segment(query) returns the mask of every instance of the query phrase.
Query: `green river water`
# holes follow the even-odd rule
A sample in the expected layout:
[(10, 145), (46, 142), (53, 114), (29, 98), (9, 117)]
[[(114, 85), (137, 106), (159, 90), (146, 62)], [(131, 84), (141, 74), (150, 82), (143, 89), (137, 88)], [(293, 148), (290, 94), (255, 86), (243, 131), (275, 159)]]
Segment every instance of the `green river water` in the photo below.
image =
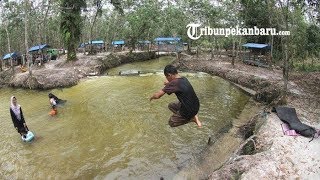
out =
[[(228, 82), (216, 77), (203, 73), (180, 73), (188, 78), (200, 99), (200, 108), (199, 117), (203, 124), (203, 128), (198, 128), (194, 122), (172, 129), (168, 124), (168, 119), (171, 114), (167, 107), (168, 103), (177, 100), (175, 95), (165, 95), (160, 99), (150, 102), (149, 97), (155, 92), (162, 88), (165, 78), (162, 72), (165, 65), (171, 63), (173, 58), (163, 57), (159, 59), (123, 65), (109, 70), (107, 76), (91, 77), (82, 81), (74, 87), (44, 91), (4, 88), (0, 89), (0, 160), (0, 179), (158, 179), (162, 177), (166, 179), (172, 179), (179, 171), (179, 166), (189, 160), (197, 157), (206, 146), (208, 138), (215, 134), (238, 116), (250, 97), (244, 94)], [(9, 112), (10, 100), (11, 95), (16, 95), (18, 102), (22, 107), (28, 128), (35, 133), (36, 139), (30, 143), (22, 142), (20, 137), (13, 127)], [(50, 107), (48, 97), (49, 91), (68, 102), (64, 106), (58, 108), (58, 115), (54, 117), (49, 116)], [(118, 72), (132, 69), (137, 70), (155, 72), (136, 76), (117, 76)]]

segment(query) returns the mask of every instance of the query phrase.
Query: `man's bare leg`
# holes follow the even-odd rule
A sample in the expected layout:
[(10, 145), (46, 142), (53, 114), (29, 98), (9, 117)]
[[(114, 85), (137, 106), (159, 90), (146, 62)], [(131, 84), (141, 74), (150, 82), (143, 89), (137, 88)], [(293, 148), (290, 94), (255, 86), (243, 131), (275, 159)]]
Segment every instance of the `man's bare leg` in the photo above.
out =
[(199, 120), (198, 115), (195, 115), (194, 119), (193, 117), (193, 120), (198, 126), (199, 127), (203, 126), (202, 125), (200, 121)]

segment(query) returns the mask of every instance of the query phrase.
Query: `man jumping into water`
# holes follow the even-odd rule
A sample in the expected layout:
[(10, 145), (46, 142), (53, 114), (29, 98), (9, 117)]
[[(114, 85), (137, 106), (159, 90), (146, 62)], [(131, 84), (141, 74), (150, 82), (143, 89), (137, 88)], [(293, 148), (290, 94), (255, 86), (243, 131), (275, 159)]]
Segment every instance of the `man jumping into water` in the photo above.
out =
[(173, 102), (168, 105), (168, 107), (173, 113), (169, 120), (169, 125), (172, 127), (176, 127), (193, 121), (200, 127), (202, 126), (197, 114), (199, 110), (200, 105), (199, 100), (193, 88), (188, 79), (179, 75), (177, 69), (172, 65), (167, 65), (164, 70), (164, 74), (166, 77), (167, 81), (164, 83), (165, 87), (159, 91), (155, 93), (150, 97), (150, 101), (154, 99), (158, 99), (162, 97), (166, 93), (169, 95), (175, 93), (179, 101), (180, 102)]

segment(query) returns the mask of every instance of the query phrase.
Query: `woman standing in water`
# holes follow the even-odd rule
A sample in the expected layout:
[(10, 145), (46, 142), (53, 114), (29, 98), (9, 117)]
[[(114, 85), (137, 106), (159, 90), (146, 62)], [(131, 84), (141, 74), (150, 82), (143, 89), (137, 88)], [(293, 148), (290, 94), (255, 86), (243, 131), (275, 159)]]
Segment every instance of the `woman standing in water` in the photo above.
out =
[(11, 102), (10, 111), (11, 117), (15, 128), (21, 136), (25, 136), (27, 134), (28, 130), (27, 126), (25, 122), (22, 110), (20, 105), (16, 103), (18, 102), (17, 101), (16, 97), (12, 96), (11, 98)]

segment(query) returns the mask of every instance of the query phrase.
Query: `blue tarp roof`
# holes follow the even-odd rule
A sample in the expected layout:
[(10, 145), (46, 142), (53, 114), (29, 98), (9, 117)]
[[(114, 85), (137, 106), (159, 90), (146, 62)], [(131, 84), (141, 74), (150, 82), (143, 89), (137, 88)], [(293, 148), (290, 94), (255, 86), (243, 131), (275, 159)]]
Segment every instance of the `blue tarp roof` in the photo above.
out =
[(143, 41), (138, 41), (138, 43), (143, 44), (150, 44), (151, 42), (147, 40)]
[(112, 41), (112, 45), (124, 45), (125, 44), (124, 40), (119, 40), (115, 41)]
[(104, 41), (102, 40), (94, 40), (90, 42), (92, 42), (92, 44), (104, 44)]
[(19, 53), (15, 52), (11, 53), (9, 53), (4, 56), (3, 55), (3, 60), (4, 60), (8, 59), (12, 57), (13, 58), (15, 58), (19, 56)]
[(241, 45), (248, 48), (257, 48), (258, 49), (269, 48), (269, 45), (268, 44), (264, 44), (252, 43), (248, 43)]
[[(102, 40), (93, 40), (92, 39), (91, 44), (104, 44), (104, 41)], [(87, 42), (84, 42), (86, 43), (81, 43), (79, 44), (79, 48), (82, 48), (91, 43)]]
[(79, 43), (79, 48), (81, 48), (90, 43), (81, 43), (80, 45)]
[(38, 45), (34, 46), (29, 49), (29, 52), (32, 52), (44, 49), (45, 48), (50, 47), (50, 46), (46, 44), (41, 44), (43, 45)]
[(178, 37), (157, 37), (159, 38), (155, 38), (154, 41), (160, 42), (163, 41), (179, 41), (182, 39)]

